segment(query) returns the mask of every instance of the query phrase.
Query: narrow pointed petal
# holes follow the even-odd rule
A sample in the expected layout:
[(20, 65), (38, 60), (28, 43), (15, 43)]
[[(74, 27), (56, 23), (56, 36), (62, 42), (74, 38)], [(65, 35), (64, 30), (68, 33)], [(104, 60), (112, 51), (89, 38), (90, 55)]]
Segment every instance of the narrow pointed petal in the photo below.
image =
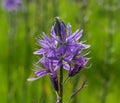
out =
[(43, 76), (47, 75), (48, 71), (47, 71), (43, 69), (42, 69), (39, 71), (35, 72), (35, 75), (39, 77), (43, 77)]
[(42, 48), (34, 52), (34, 54), (38, 55), (42, 54), (46, 52), (46, 49), (44, 48)]
[(46, 41), (50, 42), (51, 41), (50, 38), (48, 38), (46, 34), (43, 32), (42, 35), (43, 35), (43, 39)]
[(51, 60), (58, 60), (60, 59), (54, 56), (50, 56), (52, 57), (47, 57)]
[(71, 34), (72, 36), (72, 32), (70, 23), (68, 23), (68, 38)]
[(60, 67), (62, 64), (62, 60), (59, 60), (57, 65)]
[(82, 68), (83, 67), (78, 66), (80, 65), (75, 65), (75, 67), (69, 71), (69, 76), (73, 76), (79, 73)]
[(76, 33), (74, 33), (67, 38), (67, 40), (74, 40), (77, 33), (78, 34), (79, 33), (79, 29), (74, 32)]
[(58, 42), (62, 43), (62, 42), (57, 36), (53, 35), (51, 35), (53, 39), (57, 41)]
[(64, 69), (69, 70), (70, 70), (70, 68), (69, 64), (65, 64), (63, 65)]
[(46, 41), (45, 41), (37, 38), (37, 42), (43, 47), (47, 47), (48, 49), (49, 45)]
[(76, 34), (75, 39), (76, 41), (80, 39), (82, 35), (83, 31), (82, 29), (80, 32)]
[(82, 44), (83, 43), (78, 43), (79, 48), (83, 49), (87, 49), (90, 48), (90, 45)]
[(64, 23), (62, 23), (61, 26), (61, 33), (62, 41), (65, 42), (66, 40), (66, 35), (67, 37), (66, 32), (66, 27)]
[(83, 68), (85, 67), (89, 59), (90, 58), (80, 57), (76, 59), (76, 64)]
[(38, 78), (28, 78), (27, 81), (34, 81), (40, 78), (41, 77), (36, 77)]

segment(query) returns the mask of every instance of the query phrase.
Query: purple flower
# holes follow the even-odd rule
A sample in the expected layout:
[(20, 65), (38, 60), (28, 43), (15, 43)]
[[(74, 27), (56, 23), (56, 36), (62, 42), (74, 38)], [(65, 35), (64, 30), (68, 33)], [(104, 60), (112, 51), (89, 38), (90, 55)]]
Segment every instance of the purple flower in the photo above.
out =
[(11, 11), (12, 11), (16, 10), (20, 8), (22, 4), (22, 1), (20, 0), (3, 0), (3, 6), (6, 10)]
[[(78, 29), (75, 33), (72, 34), (71, 26), (72, 25), (68, 24), (68, 32), (66, 29), (66, 28), (65, 24), (61, 21), (59, 23), (59, 18), (56, 18), (56, 22), (57, 21), (54, 25), (54, 29), (50, 30), (52, 31), (51, 36), (55, 41), (56, 39), (57, 44), (58, 44), (60, 45), (55, 47), (57, 47), (55, 51), (57, 51), (54, 53), (56, 54), (51, 57), (48, 58), (50, 59), (59, 61), (58, 62), (58, 64), (56, 64), (58, 67), (59, 69), (60, 65), (64, 64), (62, 65), (66, 65), (67, 62), (69, 65), (75, 55), (77, 56), (78, 54), (82, 52), (83, 49), (87, 49), (91, 46), (83, 44), (82, 42), (78, 42), (79, 39), (81, 38), (83, 30), (79, 31)], [(66, 34), (66, 30), (67, 32)], [(62, 61), (64, 62), (61, 62)]]
[[(70, 65), (66, 65), (63, 67), (67, 69), (65, 70), (69, 70), (69, 76), (73, 76), (79, 73), (82, 68), (84, 68), (89, 60), (90, 59), (83, 56), (85, 55), (81, 55), (81, 49), (82, 51), (81, 47), (77, 47), (79, 48), (74, 49), (73, 56), (70, 63), (68, 64)], [(85, 48), (85, 47), (84, 46), (84, 48)]]
[(75, 67), (71, 68), (73, 67), (70, 67), (69, 72), (69, 76), (71, 77), (79, 73), (81, 69), (85, 67), (89, 59), (90, 58), (80, 57), (78, 58), (76, 58), (75, 62), (74, 60), (75, 64), (73, 66)]
[(53, 55), (54, 51), (55, 52), (56, 45), (54, 41), (52, 39), (47, 37), (45, 33), (43, 33), (43, 40), (38, 38), (37, 37), (37, 41), (42, 47), (42, 48), (34, 52), (34, 54), (41, 55), (42, 54), (46, 54), (46, 56), (50, 56)]
[(73, 34), (72, 32), (71, 25), (68, 23), (67, 27), (64, 22), (61, 19), (57, 18), (55, 20), (55, 24), (52, 26), (50, 36), (48, 37), (44, 32), (42, 35), (42, 40), (41, 38), (37, 38), (37, 43), (42, 47), (33, 53), (40, 56), (42, 58), (40, 58), (38, 63), (37, 61), (37, 64), (40, 63), (43, 65), (43, 68), (39, 67), (41, 69), (36, 71), (35, 72), (36, 77), (28, 79), (30, 81), (36, 80), (44, 76), (49, 75), (51, 80), (52, 84), (56, 91), (59, 91), (58, 80), (57, 70), (62, 66), (63, 67), (62, 69), (68, 70), (68, 75), (69, 77), (73, 77), (73, 76), (78, 74), (82, 68), (86, 67), (86, 65), (89, 60), (89, 58), (85, 57), (82, 52), (83, 52), (83, 49), (88, 49), (90, 46), (83, 43), (84, 42), (79, 42), (79, 40), (82, 36), (82, 34), (83, 30), (76, 30)]
[[(68, 26), (67, 27), (66, 29), (66, 25), (65, 25), (63, 21), (58, 18), (56, 18), (55, 21), (55, 23), (51, 30), (51, 34), (50, 37), (46, 36), (45, 32), (44, 34), (43, 32), (43, 39), (39, 39), (37, 38), (38, 43), (43, 47), (33, 53), (39, 55), (41, 55), (42, 53), (43, 57), (45, 57), (49, 59), (54, 61), (53, 65), (54, 65), (56, 71), (62, 64), (64, 66), (69, 65), (71, 64), (75, 56), (79, 56), (83, 49), (87, 49), (91, 46), (83, 44), (82, 42), (78, 42), (79, 39), (81, 38), (83, 30), (76, 30), (73, 34), (72, 31), (71, 26), (68, 22)], [(43, 58), (42, 58), (39, 61), (40, 63)], [(79, 59), (77, 60), (76, 61), (76, 62), (80, 60)]]
[[(66, 27), (64, 23), (62, 21), (61, 23), (58, 27), (58, 23), (57, 22), (55, 26), (54, 24), (54, 31), (53, 29), (51, 36), (58, 42), (58, 45), (60, 42), (60, 45), (58, 49), (59, 53), (61, 52), (61, 54), (64, 54), (68, 52), (69, 53), (72, 55), (74, 50), (75, 49), (79, 47), (82, 49), (80, 50), (89, 48), (89, 45), (86, 45), (80, 42), (79, 44), (78, 40), (81, 38), (83, 30), (80, 31), (78, 30), (72, 34), (71, 26), (72, 25), (68, 24), (68, 32), (66, 29)], [(55, 28), (59, 28), (58, 31), (58, 32), (57, 31)], [(55, 33), (58, 33), (60, 33), (59, 37), (58, 34)], [(56, 20), (57, 21), (60, 19)], [(61, 29), (60, 27), (61, 25)], [(67, 31), (67, 33), (65, 32)], [(57, 24), (57, 27), (56, 26)], [(62, 32), (59, 32), (60, 31)]]
[(39, 69), (41, 70), (35, 71), (36, 78), (29, 78), (28, 81), (33, 81), (38, 79), (44, 76), (49, 75), (50, 77), (50, 81), (51, 79), (52, 84), (57, 92), (59, 88), (58, 87), (58, 79), (55, 68), (53, 64), (53, 61), (45, 58), (41, 61), (44, 67), (45, 68), (38, 67), (42, 69)]

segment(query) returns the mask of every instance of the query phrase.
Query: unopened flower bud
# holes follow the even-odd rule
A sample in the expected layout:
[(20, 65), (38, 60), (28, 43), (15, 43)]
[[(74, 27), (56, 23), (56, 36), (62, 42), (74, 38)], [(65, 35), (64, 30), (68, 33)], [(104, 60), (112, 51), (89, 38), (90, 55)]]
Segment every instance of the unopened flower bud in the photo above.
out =
[(54, 30), (56, 35), (60, 37), (59, 38), (63, 41), (65, 40), (63, 40), (64, 38), (62, 37), (66, 37), (66, 26), (64, 22), (58, 17), (55, 18)]

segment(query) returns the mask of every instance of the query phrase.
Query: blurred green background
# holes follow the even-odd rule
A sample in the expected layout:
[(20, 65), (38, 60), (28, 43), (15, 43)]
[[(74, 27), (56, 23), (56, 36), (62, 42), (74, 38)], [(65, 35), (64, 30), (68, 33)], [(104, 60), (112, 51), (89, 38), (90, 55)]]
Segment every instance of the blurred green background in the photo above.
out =
[[(69, 22), (71, 23), (73, 32), (79, 28), (84, 30), (83, 37), (80, 39), (87, 42), (85, 43), (91, 45), (90, 54), (88, 55), (91, 59), (88, 65), (92, 62), (92, 66), (88, 69), (83, 69), (80, 73), (65, 84), (64, 85), (64, 103), (66, 103), (72, 92), (79, 88), (83, 80), (87, 80), (87, 86), (79, 93), (77, 95), (71, 103), (120, 103), (120, 57), (120, 0), (23, 0), (23, 4), (21, 9), (14, 12), (9, 12), (0, 5), (0, 103), (55, 103), (56, 97), (54, 90), (51, 84), (48, 76), (45, 77), (33, 82), (28, 82), (27, 78), (34, 76), (32, 69), (34, 69), (33, 65), (39, 58), (33, 55), (33, 51), (37, 50), (38, 46), (35, 40), (35, 36), (40, 36), (43, 31), (48, 35), (50, 34), (50, 30), (52, 25), (54, 21), (54, 17), (58, 16), (64, 20), (66, 24)], [(68, 75), (65, 71), (64, 76)], [(2, 4), (2, 0), (0, 2)]]

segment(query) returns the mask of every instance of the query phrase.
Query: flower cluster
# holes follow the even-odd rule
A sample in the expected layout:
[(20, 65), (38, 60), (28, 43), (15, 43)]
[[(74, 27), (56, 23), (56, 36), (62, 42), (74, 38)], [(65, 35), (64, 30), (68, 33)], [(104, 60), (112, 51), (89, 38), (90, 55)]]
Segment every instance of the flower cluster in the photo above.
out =
[(3, 6), (6, 10), (11, 11), (12, 11), (16, 10), (20, 8), (22, 4), (22, 1), (20, 0), (3, 0)]
[(62, 65), (63, 69), (68, 70), (68, 76), (71, 77), (72, 77), (80, 72), (81, 69), (85, 67), (89, 59), (90, 58), (86, 58), (84, 54), (83, 56), (82, 53), (81, 53), (83, 49), (87, 49), (91, 46), (83, 44), (83, 42), (79, 42), (77, 41), (81, 38), (83, 30), (77, 30), (76, 32), (72, 33), (71, 26), (68, 22), (67, 28), (66, 26), (62, 20), (58, 18), (55, 19), (55, 24), (53, 25), (51, 30), (50, 37), (48, 37), (44, 32), (42, 36), (43, 39), (41, 39), (37, 38), (37, 42), (40, 44), (41, 48), (33, 53), (37, 55), (42, 55), (42, 57), (39, 61), (40, 64), (41, 62), (44, 67), (38, 67), (42, 69), (35, 71), (36, 78), (31, 78), (27, 80), (31, 81), (36, 80), (46, 75), (49, 75), (52, 83), (56, 91), (60, 90), (59, 89), (58, 82), (58, 78), (57, 71)]

